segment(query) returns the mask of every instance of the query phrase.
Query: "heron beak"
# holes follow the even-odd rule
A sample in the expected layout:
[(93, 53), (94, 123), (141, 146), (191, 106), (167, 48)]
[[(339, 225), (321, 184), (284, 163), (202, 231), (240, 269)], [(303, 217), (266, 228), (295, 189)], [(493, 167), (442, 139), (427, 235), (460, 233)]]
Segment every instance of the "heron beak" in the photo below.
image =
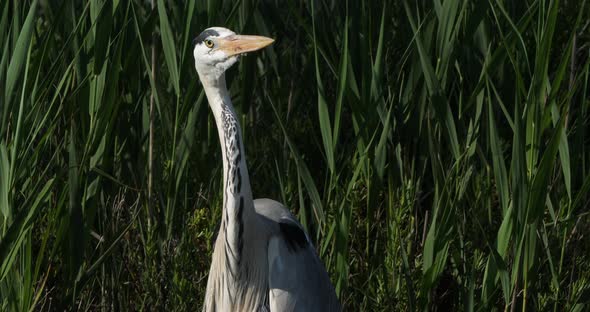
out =
[(254, 51), (261, 49), (273, 43), (275, 40), (270, 38), (261, 36), (239, 35), (235, 35), (219, 40), (219, 50), (224, 51), (228, 56), (232, 56)]

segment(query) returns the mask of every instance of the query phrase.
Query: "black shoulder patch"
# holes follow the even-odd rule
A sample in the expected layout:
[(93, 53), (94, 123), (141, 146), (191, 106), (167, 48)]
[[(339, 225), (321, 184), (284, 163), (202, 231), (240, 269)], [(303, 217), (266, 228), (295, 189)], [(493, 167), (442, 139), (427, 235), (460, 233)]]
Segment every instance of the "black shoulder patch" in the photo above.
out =
[(293, 252), (303, 248), (307, 245), (307, 238), (303, 230), (297, 224), (287, 221), (279, 221), (279, 226), (282, 234), (287, 244), (289, 250)]
[(204, 41), (207, 37), (212, 36), (219, 36), (219, 33), (216, 31), (212, 29), (206, 29), (195, 38), (192, 40), (193, 46)]

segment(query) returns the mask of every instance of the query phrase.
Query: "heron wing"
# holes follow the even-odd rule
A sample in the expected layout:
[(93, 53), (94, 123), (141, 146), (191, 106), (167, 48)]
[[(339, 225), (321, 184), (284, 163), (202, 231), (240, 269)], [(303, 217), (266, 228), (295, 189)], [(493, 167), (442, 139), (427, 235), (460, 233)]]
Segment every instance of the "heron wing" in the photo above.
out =
[[(271, 219), (276, 226), (276, 231), (270, 238), (268, 246), (269, 284), (269, 301), (270, 311), (340, 311), (340, 305), (328, 275), (313, 246), (299, 223), (293, 215), (278, 202), (267, 201), (265, 209), (256, 209), (260, 214), (260, 210), (267, 210), (262, 213)], [(254, 205), (260, 204), (258, 199)]]

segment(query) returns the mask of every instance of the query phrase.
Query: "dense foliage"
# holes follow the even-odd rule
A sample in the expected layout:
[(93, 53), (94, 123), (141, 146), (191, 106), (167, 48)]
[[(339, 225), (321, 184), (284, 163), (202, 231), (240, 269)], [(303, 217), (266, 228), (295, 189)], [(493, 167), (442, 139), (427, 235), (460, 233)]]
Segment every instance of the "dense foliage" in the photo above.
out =
[(266, 35), (277, 39), (272, 47), (245, 57), (227, 75), (243, 127), (254, 196), (276, 198), (291, 208), (311, 234), (347, 311), (444, 310), (525, 310), (582, 311), (590, 305), (590, 138), (590, 53), (590, 5), (584, 0), (451, 0), (413, 1), (327, 0), (305, 1), (253, 0), (154, 0), (154, 9), (148, 1), (93, 0), (77, 1), (0, 0), (0, 311), (57, 310), (198, 310), (203, 298), (213, 238), (220, 215), (222, 178), (217, 132), (193, 66), (191, 39), (208, 26), (225, 26), (240, 33)]

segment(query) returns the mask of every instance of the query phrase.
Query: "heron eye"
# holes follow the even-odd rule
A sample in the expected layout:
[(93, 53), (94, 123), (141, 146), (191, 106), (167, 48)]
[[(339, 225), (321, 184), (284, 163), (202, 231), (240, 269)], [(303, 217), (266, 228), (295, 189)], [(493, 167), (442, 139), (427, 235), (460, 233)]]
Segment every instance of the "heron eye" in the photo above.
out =
[(209, 48), (213, 48), (214, 44), (212, 40), (208, 39), (204, 40), (205, 45)]

